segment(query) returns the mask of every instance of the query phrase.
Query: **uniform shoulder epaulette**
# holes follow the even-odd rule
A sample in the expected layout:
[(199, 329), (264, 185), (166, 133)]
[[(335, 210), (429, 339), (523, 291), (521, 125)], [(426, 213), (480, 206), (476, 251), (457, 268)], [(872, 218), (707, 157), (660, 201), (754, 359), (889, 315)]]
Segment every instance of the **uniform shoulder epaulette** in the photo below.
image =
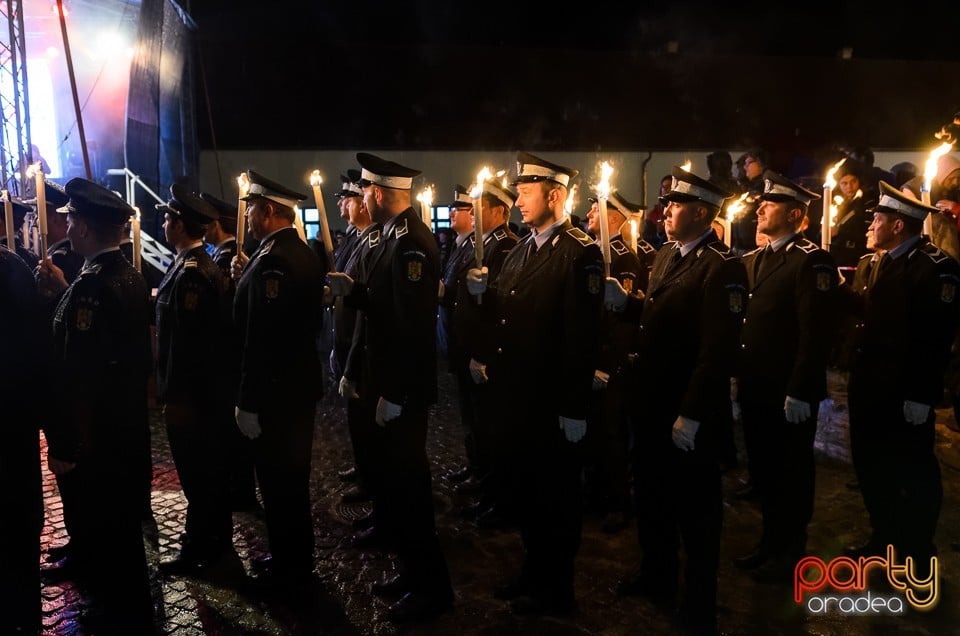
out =
[(809, 254), (819, 249), (819, 246), (808, 239), (805, 238), (800, 240), (793, 243), (797, 248), (807, 254)]
[(615, 251), (618, 256), (622, 256), (631, 250), (624, 244), (622, 240), (616, 239), (611, 241), (610, 245), (611, 249)]
[(399, 238), (405, 235), (409, 232), (408, 223), (406, 217), (400, 221), (398, 221), (395, 227), (395, 237)]
[(737, 258), (736, 254), (734, 254), (732, 250), (726, 249), (726, 246), (722, 249), (718, 246), (716, 242), (712, 242), (706, 247), (708, 248), (722, 257), (724, 261), (728, 260), (732, 260)]
[(66, 247), (60, 247), (56, 249), (51, 253), (51, 256), (56, 255), (67, 255), (68, 251)]
[(272, 248), (275, 243), (275, 239), (271, 239), (261, 248), (259, 252), (259, 256), (263, 256), (269, 254)]
[(653, 245), (650, 244), (645, 241), (639, 241), (638, 244), (638, 252), (643, 252), (644, 254), (648, 254), (656, 251)]
[(190, 268), (198, 268), (198, 261), (196, 257), (190, 257), (184, 260), (183, 266), (185, 269)]
[(99, 263), (91, 263), (93, 264), (83, 266), (84, 268), (80, 270), (80, 276), (83, 276), (85, 274), (95, 274), (99, 272), (104, 267)]
[(596, 242), (593, 239), (581, 229), (574, 227), (572, 227), (565, 232), (568, 234), (585, 247), (592, 245)]
[(859, 260), (862, 261), (865, 259), (870, 259), (874, 258), (875, 254), (873, 253), (868, 253), (861, 256)]
[(952, 258), (951, 256), (939, 248), (931, 244), (932, 250), (924, 249), (917, 250), (929, 257), (933, 262), (938, 264), (948, 259)]
[(506, 230), (503, 229), (496, 231), (493, 233), (493, 237), (498, 241), (502, 240), (508, 236), (508, 234)]
[(750, 256), (758, 253), (764, 250), (765, 246), (761, 247), (758, 247), (750, 251), (745, 253), (744, 256)]
[(368, 246), (371, 248), (375, 247), (379, 244), (381, 236), (381, 229), (376, 229), (371, 231), (367, 238), (368, 238)]

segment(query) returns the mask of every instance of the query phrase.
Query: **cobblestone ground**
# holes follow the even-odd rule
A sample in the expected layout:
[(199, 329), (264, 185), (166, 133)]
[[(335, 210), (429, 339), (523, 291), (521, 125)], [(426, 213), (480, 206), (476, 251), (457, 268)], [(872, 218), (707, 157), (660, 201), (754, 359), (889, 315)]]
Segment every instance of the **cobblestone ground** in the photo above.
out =
[[(462, 434), (455, 408), (454, 385), (446, 374), (441, 375), (441, 398), (432, 415), (428, 454), (432, 457), (438, 530), (451, 569), (457, 598), (454, 610), (432, 622), (398, 630), (384, 619), (386, 604), (366, 593), (368, 584), (394, 568), (388, 554), (346, 548), (342, 545), (352, 532), (350, 521), (365, 512), (363, 505), (340, 505), (338, 496), (347, 487), (336, 474), (352, 462), (342, 408), (332, 388), (319, 406), (313, 456), (313, 508), (317, 545), (315, 568), (317, 581), (310, 603), (304, 606), (250, 599), (232, 589), (189, 578), (163, 580), (156, 572), (157, 560), (176, 549), (186, 506), (156, 411), (153, 421), (154, 476), (152, 502), (158, 530), (147, 533), (159, 625), (173, 635), (392, 634), (402, 631), (418, 634), (595, 634), (608, 636), (670, 633), (670, 620), (647, 601), (615, 596), (612, 587), (632, 570), (639, 556), (634, 526), (613, 536), (599, 531), (600, 520), (587, 517), (577, 564), (578, 613), (568, 618), (514, 618), (506, 605), (489, 595), (499, 580), (514, 573), (522, 558), (519, 538), (510, 531), (480, 530), (459, 516), (460, 497), (441, 476), (463, 462)], [(960, 555), (949, 547), (960, 538), (958, 476), (960, 469), (960, 435), (952, 430), (952, 410), (938, 412), (938, 445), (946, 491), (938, 538), (941, 554), (941, 601), (935, 611), (923, 613), (910, 609), (902, 616), (867, 617), (838, 615), (814, 616), (793, 602), (791, 585), (760, 585), (732, 565), (733, 556), (748, 551), (756, 540), (760, 515), (754, 504), (726, 496), (720, 583), (720, 626), (723, 633), (752, 635), (763, 634), (960, 634), (960, 611), (957, 592), (960, 581)], [(838, 555), (843, 546), (865, 540), (869, 530), (859, 492), (849, 486), (854, 474), (848, 460), (846, 408), (843, 376), (834, 374), (831, 379), (832, 401), (822, 404), (818, 437), (817, 501), (810, 532), (809, 551), (825, 560)], [(80, 591), (68, 583), (43, 588), (45, 636), (85, 636), (77, 620), (87, 606)], [(245, 566), (265, 549), (263, 522), (255, 516), (238, 512), (235, 519), (235, 544)], [(46, 522), (42, 539), (44, 549), (64, 542), (60, 501), (51, 475), (45, 471)], [(735, 468), (724, 475), (724, 491), (729, 494), (742, 484), (743, 471)], [(874, 595), (891, 592), (882, 587), (870, 587)]]

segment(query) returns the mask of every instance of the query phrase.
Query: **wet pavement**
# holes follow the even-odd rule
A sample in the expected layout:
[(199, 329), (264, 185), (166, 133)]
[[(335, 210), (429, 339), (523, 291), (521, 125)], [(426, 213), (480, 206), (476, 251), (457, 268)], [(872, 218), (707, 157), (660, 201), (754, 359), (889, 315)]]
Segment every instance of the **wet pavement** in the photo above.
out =
[[(612, 590), (619, 579), (631, 573), (639, 558), (635, 525), (613, 535), (602, 533), (598, 517), (586, 517), (577, 567), (578, 612), (568, 617), (514, 618), (506, 603), (493, 599), (490, 592), (503, 579), (515, 573), (521, 561), (521, 544), (515, 531), (482, 530), (460, 516), (460, 506), (466, 502), (442, 476), (463, 463), (462, 432), (456, 412), (455, 382), (441, 373), (441, 399), (432, 412), (428, 451), (432, 461), (438, 531), (449, 563), (456, 594), (455, 609), (432, 621), (398, 629), (385, 620), (386, 603), (368, 594), (367, 586), (395, 568), (389, 554), (348, 548), (344, 543), (353, 532), (350, 522), (367, 511), (366, 504), (342, 505), (339, 496), (351, 485), (340, 480), (337, 473), (352, 463), (343, 409), (332, 386), (319, 405), (313, 455), (312, 499), (316, 538), (315, 584), (306, 603), (253, 598), (226, 586), (190, 578), (162, 578), (155, 569), (159, 560), (175, 554), (186, 506), (156, 409), (152, 409), (154, 473), (152, 506), (157, 528), (147, 534), (158, 626), (167, 634), (186, 635), (387, 634), (595, 634), (609, 636), (671, 633), (671, 620), (651, 603), (642, 599), (618, 597)], [(731, 563), (735, 556), (750, 551), (758, 536), (760, 514), (755, 504), (731, 496), (744, 479), (743, 469), (734, 468), (724, 475), (725, 507), (719, 590), (721, 633), (751, 635), (780, 634), (863, 635), (886, 634), (960, 634), (960, 553), (950, 548), (960, 537), (960, 435), (952, 429), (952, 409), (938, 411), (937, 443), (946, 495), (938, 532), (941, 596), (937, 608), (925, 613), (909, 607), (898, 616), (846, 615), (837, 611), (817, 616), (794, 602), (791, 584), (758, 584)], [(844, 378), (834, 372), (830, 383), (832, 400), (821, 405), (818, 435), (817, 494), (814, 516), (810, 528), (809, 552), (828, 561), (847, 545), (861, 543), (870, 531), (859, 492), (850, 486), (855, 476), (849, 463)], [(42, 588), (45, 636), (86, 636), (78, 619), (87, 607), (82, 593), (70, 583)], [(265, 527), (255, 514), (235, 513), (234, 543), (246, 569), (265, 549)], [(46, 522), (42, 536), (43, 550), (65, 541), (60, 502), (53, 477), (44, 469)], [(869, 589), (874, 596), (903, 595), (872, 579)]]

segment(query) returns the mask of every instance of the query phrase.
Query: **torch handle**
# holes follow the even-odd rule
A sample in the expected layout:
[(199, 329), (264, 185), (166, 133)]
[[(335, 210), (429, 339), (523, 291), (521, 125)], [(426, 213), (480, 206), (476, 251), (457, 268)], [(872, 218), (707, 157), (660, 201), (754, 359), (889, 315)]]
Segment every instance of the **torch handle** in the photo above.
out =
[[(237, 252), (239, 254), (243, 253), (243, 247), (245, 240), (246, 228), (247, 222), (245, 213), (246, 209), (246, 201), (241, 199), (238, 203), (238, 219), (236, 231)], [(241, 191), (241, 197), (246, 195)]]
[(313, 189), (315, 200), (317, 205), (320, 224), (321, 238), (327, 258), (329, 271), (335, 271), (333, 243), (321, 188), (319, 185), (314, 185)]
[(15, 234), (14, 219), (12, 202), (10, 192), (4, 189), (3, 193), (4, 205), (4, 209), (7, 245), (8, 250), (12, 252), (16, 252)]
[(831, 237), (832, 216), (831, 211), (832, 187), (825, 185), (823, 191), (823, 209), (821, 225), (821, 248), (826, 251), (830, 251)]
[(600, 217), (600, 223), (601, 245), (604, 267), (604, 274), (605, 278), (610, 277), (611, 259), (611, 253), (607, 206), (606, 199), (602, 197), (597, 198)]

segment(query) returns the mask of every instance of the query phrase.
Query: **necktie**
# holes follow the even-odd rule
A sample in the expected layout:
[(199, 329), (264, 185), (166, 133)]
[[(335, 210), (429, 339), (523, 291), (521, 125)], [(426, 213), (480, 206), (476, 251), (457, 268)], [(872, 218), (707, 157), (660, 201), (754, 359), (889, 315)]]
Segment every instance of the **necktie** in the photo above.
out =
[(528, 244), (524, 256), (523, 261), (524, 266), (537, 251), (537, 245), (535, 240), (531, 237), (528, 242)]
[(760, 279), (770, 269), (774, 256), (774, 252), (771, 246), (768, 244), (761, 253), (759, 259), (759, 264), (757, 272), (757, 278)]

